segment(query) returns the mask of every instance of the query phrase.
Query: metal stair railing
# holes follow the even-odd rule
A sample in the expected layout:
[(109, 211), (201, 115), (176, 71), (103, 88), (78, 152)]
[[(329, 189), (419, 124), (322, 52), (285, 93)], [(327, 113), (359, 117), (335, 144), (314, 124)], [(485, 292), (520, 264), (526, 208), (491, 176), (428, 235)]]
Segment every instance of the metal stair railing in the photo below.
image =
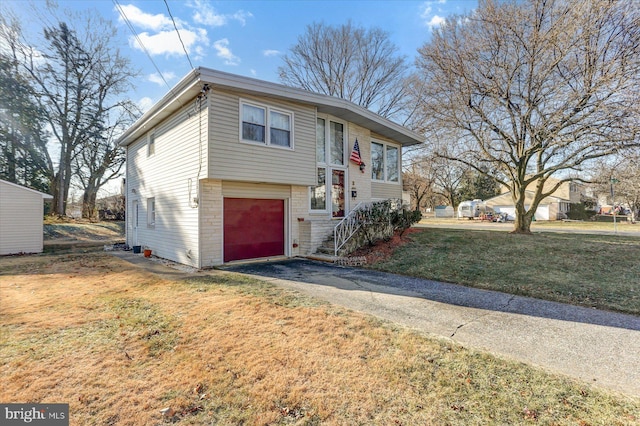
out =
[(358, 211), (364, 207), (372, 203), (359, 202), (334, 228), (334, 255), (338, 257), (338, 252), (360, 228), (362, 224), (358, 216)]

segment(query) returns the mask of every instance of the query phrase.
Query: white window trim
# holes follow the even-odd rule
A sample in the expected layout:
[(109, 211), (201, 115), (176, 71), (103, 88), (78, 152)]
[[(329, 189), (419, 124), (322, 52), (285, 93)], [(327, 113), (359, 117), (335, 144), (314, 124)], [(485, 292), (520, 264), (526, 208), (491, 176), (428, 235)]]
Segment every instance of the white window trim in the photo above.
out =
[[(273, 148), (288, 150), (294, 150), (294, 112), (251, 101), (240, 99), (239, 108), (239, 139), (241, 143), (245, 143), (257, 146), (265, 146)], [(265, 111), (265, 143), (251, 140), (243, 139), (243, 106), (246, 105), (266, 110)], [(270, 113), (271, 111), (289, 116), (290, 122), (290, 147), (270, 144), (270, 131), (271, 127), (270, 118)]]
[[(401, 169), (401, 157), (402, 155), (401, 146), (394, 144), (382, 141), (376, 140), (371, 140), (371, 144), (375, 143), (383, 146), (383, 179), (376, 179), (371, 177), (372, 182), (383, 183), (401, 185), (402, 178)], [(398, 180), (394, 181), (388, 180), (387, 171), (387, 147), (392, 147), (398, 149)], [(373, 161), (370, 157), (371, 167), (373, 167)], [(371, 146), (371, 156), (373, 153), (373, 149)]]
[[(150, 132), (147, 136), (147, 142), (146, 146), (147, 150), (147, 157), (150, 157), (155, 155), (156, 149), (156, 141), (155, 132)], [(152, 152), (152, 148), (153, 146), (153, 150)]]
[[(325, 155), (324, 162), (316, 162), (316, 180), (317, 178), (317, 168), (325, 168), (325, 207), (323, 210), (311, 208), (311, 199), (310, 186), (308, 192), (308, 208), (310, 214), (319, 215), (331, 214), (331, 192), (330, 190), (332, 174), (332, 170), (341, 170), (345, 171), (345, 182), (348, 182), (348, 157), (350, 153), (348, 151), (348, 122), (330, 115), (322, 114), (316, 114), (316, 123), (318, 118), (325, 120)], [(330, 132), (329, 133), (330, 122), (338, 123), (343, 125), (343, 164), (335, 164), (327, 161), (331, 151)], [(345, 196), (345, 216), (348, 211), (348, 197)], [(344, 190), (347, 191), (347, 185)]]

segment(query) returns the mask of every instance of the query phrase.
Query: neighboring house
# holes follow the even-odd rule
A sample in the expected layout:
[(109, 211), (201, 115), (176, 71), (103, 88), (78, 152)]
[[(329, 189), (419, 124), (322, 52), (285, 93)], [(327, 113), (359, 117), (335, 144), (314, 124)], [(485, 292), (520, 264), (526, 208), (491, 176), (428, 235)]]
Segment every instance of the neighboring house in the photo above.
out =
[(434, 217), (437, 218), (454, 218), (455, 216), (455, 212), (452, 206), (448, 206), (440, 205), (439, 206), (435, 206), (434, 211), (435, 212)]
[[(309, 255), (331, 234), (336, 223), (360, 203), (402, 197), (401, 155), (403, 146), (422, 143), (420, 136), (365, 109), (345, 100), (272, 83), (198, 67), (189, 73), (122, 136), (118, 142), (127, 150), (126, 200), (127, 244), (146, 246), (157, 256), (201, 268), (238, 260), (283, 256)], [(363, 166), (349, 160), (357, 139)]]
[[(545, 197), (540, 203), (536, 211), (534, 216), (536, 220), (559, 220), (565, 218), (570, 209), (570, 204), (575, 204), (580, 203), (585, 191), (585, 186), (575, 182), (563, 182), (552, 196)], [(497, 213), (507, 213), (512, 221), (515, 217), (515, 207), (510, 192), (506, 191), (495, 197), (485, 200), (485, 205), (491, 208)], [(526, 191), (525, 208), (528, 210), (534, 196), (534, 191)], [(546, 182), (545, 189), (556, 183), (558, 181), (551, 178)]]
[(43, 251), (43, 232), (44, 200), (52, 200), (52, 196), (0, 179), (0, 255), (24, 253), (39, 253)]

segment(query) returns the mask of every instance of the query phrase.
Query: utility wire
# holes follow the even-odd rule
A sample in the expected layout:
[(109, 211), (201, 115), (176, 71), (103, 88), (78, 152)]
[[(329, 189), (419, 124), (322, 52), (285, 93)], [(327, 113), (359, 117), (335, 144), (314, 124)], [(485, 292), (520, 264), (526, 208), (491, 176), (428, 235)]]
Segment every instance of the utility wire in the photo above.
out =
[(112, 0), (114, 4), (118, 10), (121, 16), (127, 25), (134, 36), (138, 43), (149, 59), (155, 68), (161, 78), (165, 84), (172, 92), (171, 87), (168, 83), (147, 49), (142, 42), (130, 21), (129, 20), (121, 6), (117, 0)]
[(172, 21), (175, 30), (178, 36), (180, 42), (182, 46), (184, 52), (190, 65), (192, 70), (194, 69), (193, 65), (190, 59), (190, 58), (183, 41), (179, 32), (174, 18), (169, 7), (167, 0), (164, 0), (168, 13)]

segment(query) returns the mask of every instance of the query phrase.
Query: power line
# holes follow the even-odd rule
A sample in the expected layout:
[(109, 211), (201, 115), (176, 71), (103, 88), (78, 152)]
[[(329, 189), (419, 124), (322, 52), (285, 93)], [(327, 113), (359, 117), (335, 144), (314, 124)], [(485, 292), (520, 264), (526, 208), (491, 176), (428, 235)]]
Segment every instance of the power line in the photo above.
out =
[(193, 65), (190, 59), (190, 58), (183, 41), (179, 32), (174, 18), (169, 7), (167, 0), (164, 0), (168, 13), (172, 21), (175, 30), (178, 36), (180, 42), (182, 46), (184, 52), (190, 65), (192, 70), (194, 69)]
[(149, 52), (143, 44), (133, 26), (129, 20), (121, 6), (117, 0), (112, 0), (114, 4), (118, 10), (121, 16), (127, 25), (134, 36), (138, 43), (149, 59), (155, 68), (158, 73), (160, 77), (171, 92), (171, 87), (166, 80), (157, 65), (152, 58)]

